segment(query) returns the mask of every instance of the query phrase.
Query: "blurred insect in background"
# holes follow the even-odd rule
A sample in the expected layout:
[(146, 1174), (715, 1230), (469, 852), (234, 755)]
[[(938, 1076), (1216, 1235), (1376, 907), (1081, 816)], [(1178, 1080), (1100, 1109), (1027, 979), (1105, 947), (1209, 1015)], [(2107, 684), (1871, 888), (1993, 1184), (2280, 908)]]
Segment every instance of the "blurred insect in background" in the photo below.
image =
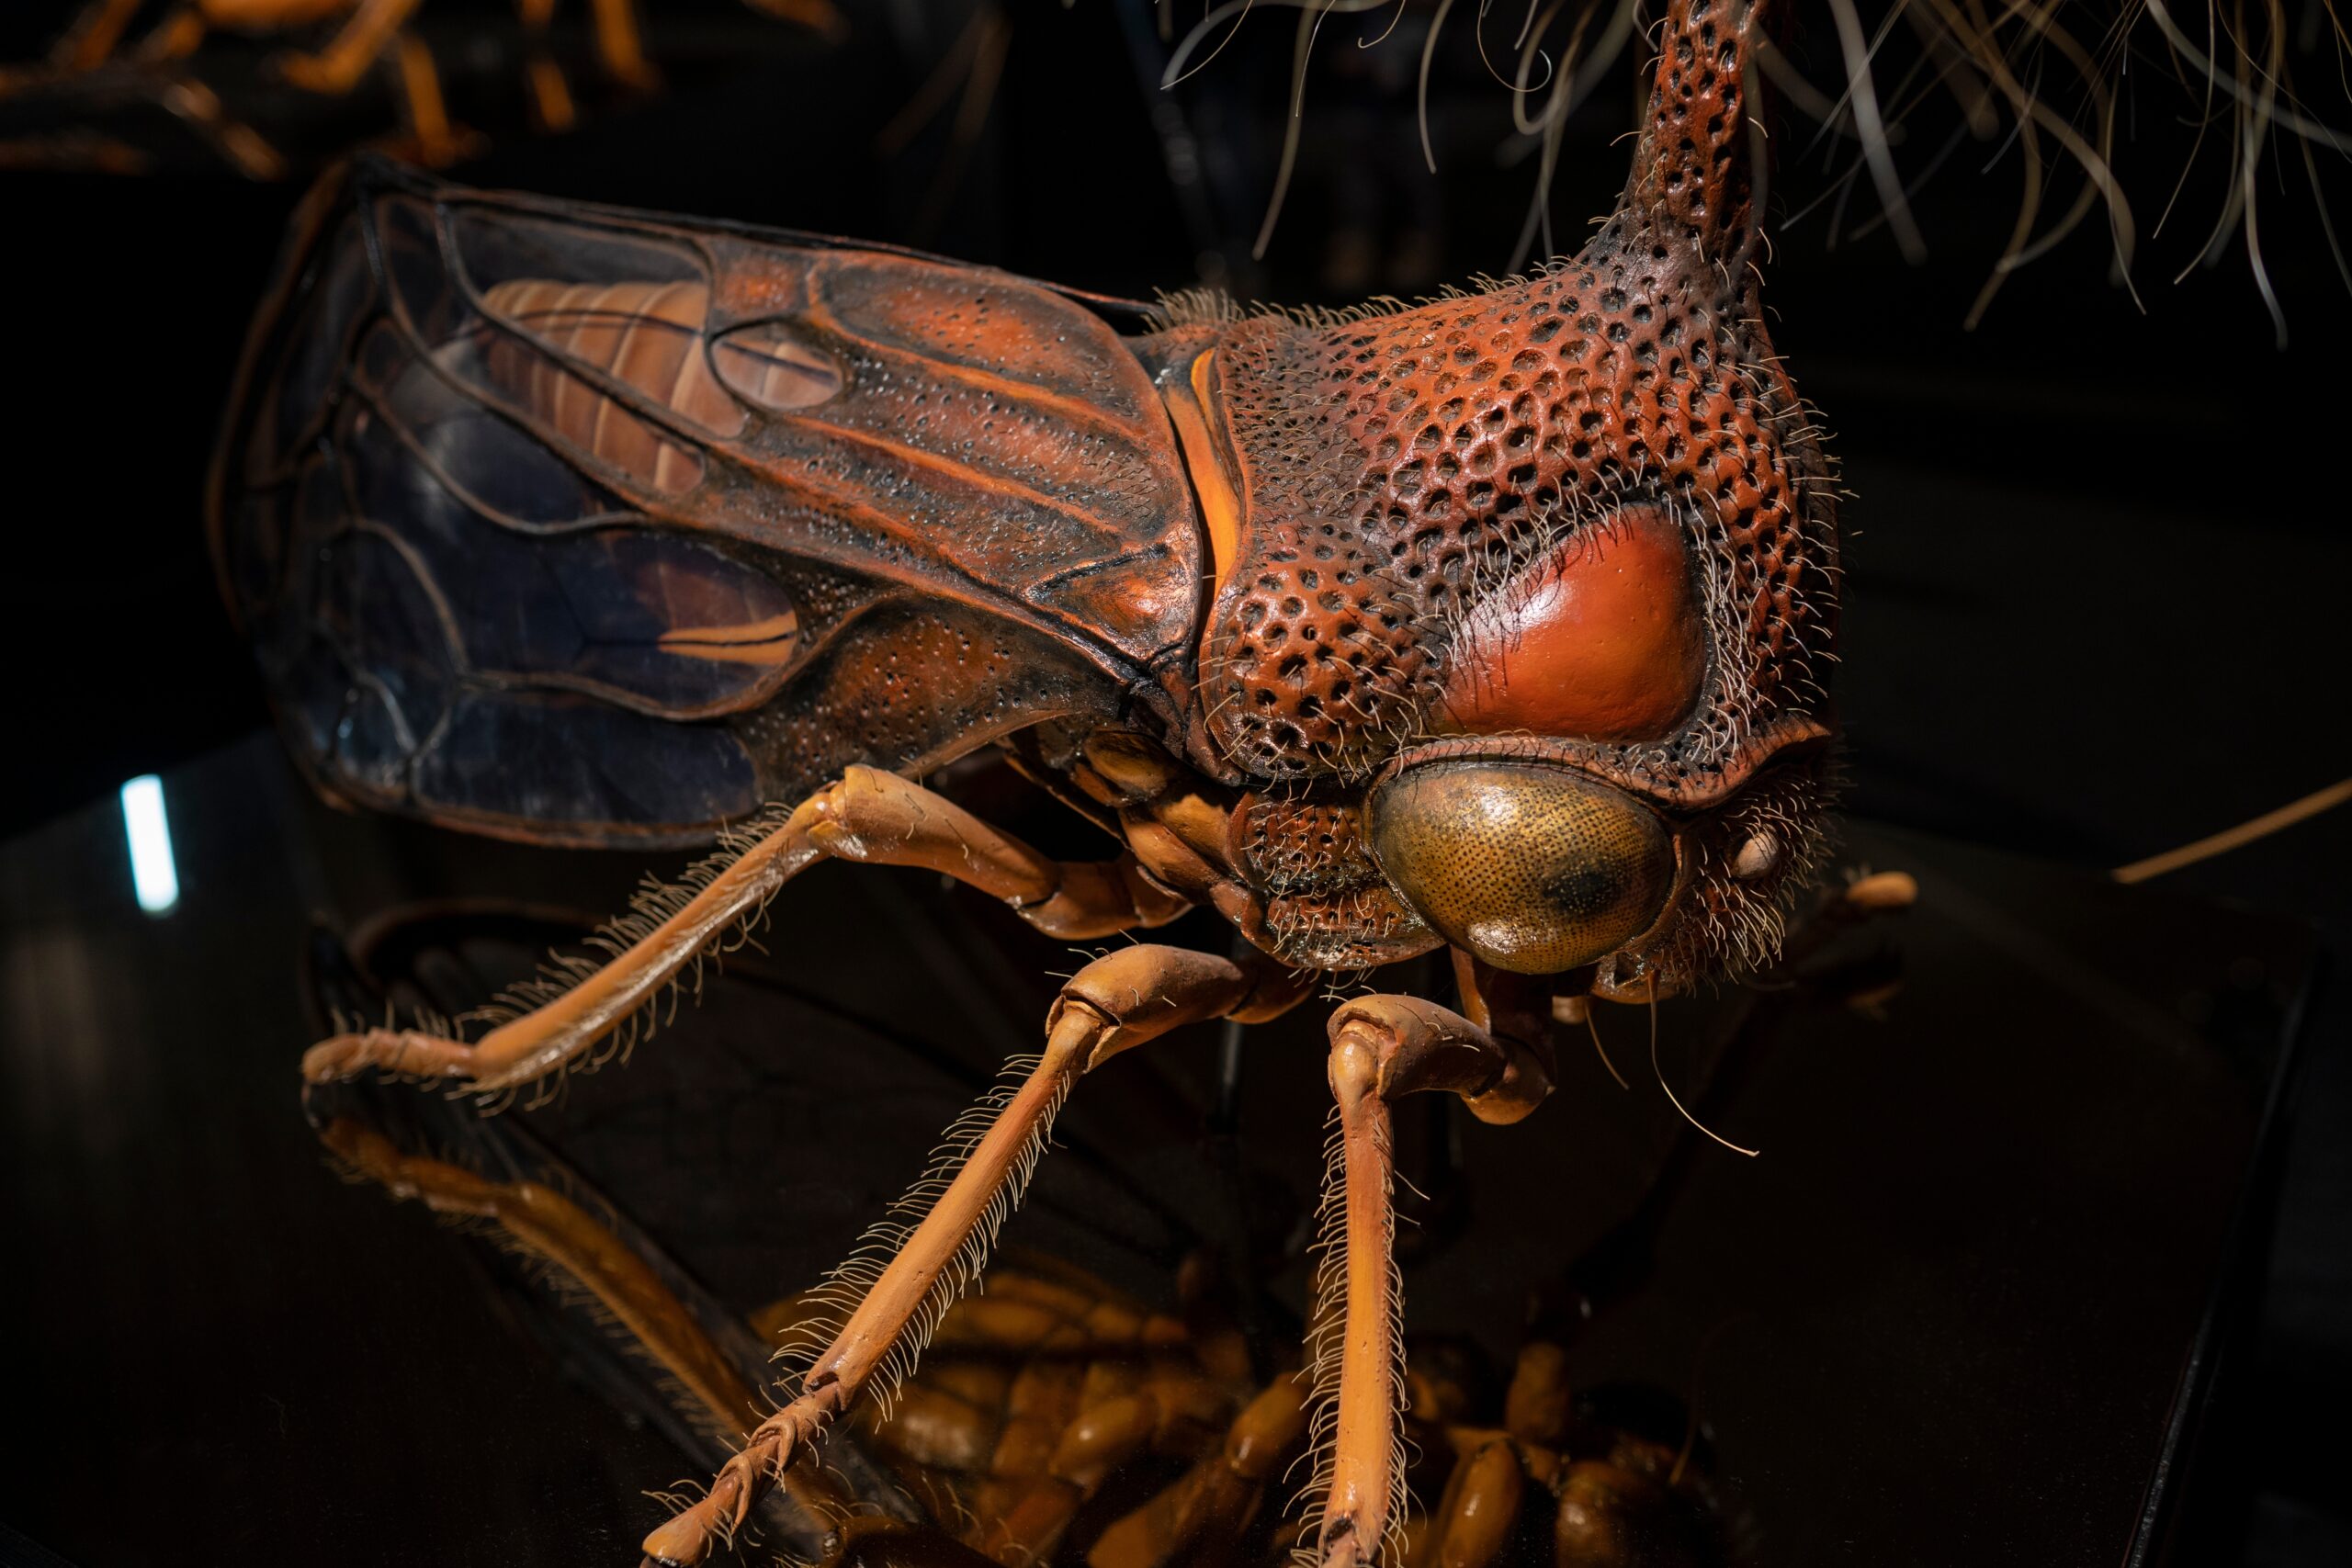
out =
[[(444, 70), (420, 23), (447, 21), (437, 36), (468, 48), (509, 52), (537, 130), (562, 132), (579, 122), (582, 106), (553, 44), (559, 0), (513, 0), (511, 23), (433, 0), (87, 0), (39, 66), (0, 67), (0, 108), (13, 124), (64, 121), (62, 127), (0, 136), (0, 160), (135, 173), (153, 164), (147, 150), (104, 127), (124, 104), (153, 104), (189, 128), (232, 168), (254, 179), (280, 179), (301, 165), (260, 128), (291, 99), (348, 99), (373, 76), (386, 81), (402, 129), (390, 149), (425, 166), (444, 166), (480, 149), (481, 138), (454, 119), (444, 89)], [(605, 86), (641, 96), (659, 89), (662, 75), (648, 55), (636, 0), (585, 0), (594, 68)], [(848, 26), (831, 0), (740, 0), (752, 11), (825, 40), (840, 40)]]

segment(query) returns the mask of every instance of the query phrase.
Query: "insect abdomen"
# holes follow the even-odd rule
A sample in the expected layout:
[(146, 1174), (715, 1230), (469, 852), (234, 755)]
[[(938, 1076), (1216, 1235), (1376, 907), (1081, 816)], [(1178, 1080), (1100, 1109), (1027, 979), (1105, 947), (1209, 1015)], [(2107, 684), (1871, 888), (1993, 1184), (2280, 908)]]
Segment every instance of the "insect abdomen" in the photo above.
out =
[[(704, 349), (707, 288), (700, 283), (622, 282), (598, 285), (522, 278), (495, 285), (484, 295), (484, 305), (550, 347), (625, 381), (658, 403), (719, 435), (733, 434), (744, 423), (742, 409), (716, 380)], [(522, 344), (502, 336), (488, 346), (491, 376), (522, 404), (550, 423), (561, 436), (655, 489), (673, 493), (689, 488), (701, 478), (701, 459), (689, 449), (671, 442), (601, 391)]]

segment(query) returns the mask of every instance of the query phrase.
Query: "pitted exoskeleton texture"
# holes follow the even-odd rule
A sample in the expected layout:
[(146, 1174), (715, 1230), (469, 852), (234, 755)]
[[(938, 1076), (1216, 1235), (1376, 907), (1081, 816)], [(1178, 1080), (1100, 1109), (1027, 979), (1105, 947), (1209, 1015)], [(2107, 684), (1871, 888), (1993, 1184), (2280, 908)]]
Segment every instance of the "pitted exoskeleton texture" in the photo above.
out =
[(1230, 830), (1234, 855), (1250, 884), (1266, 895), (1266, 923), (1280, 934), (1289, 953), (1311, 955), (1328, 967), (1370, 966), (1433, 940), (1419, 917), (1399, 899), (1368, 851), (1362, 804), (1352, 799), (1315, 799), (1278, 793), (1249, 795), (1233, 816)]
[(1593, 748), (1596, 762), (1637, 786), (1680, 797), (1715, 794), (1753, 761), (1751, 741), (1813, 710), (1835, 594), (1834, 502), (1826, 461), (1762, 331), (1754, 288), (1702, 254), (1670, 218), (1636, 223), (1621, 213), (1572, 261), (1531, 279), (1388, 314), (1321, 326), (1267, 317), (1237, 323), (1217, 349), (1217, 393), (1247, 483), (1242, 562), (1214, 606), (1202, 661), (1213, 740), (1241, 771), (1269, 778), (1360, 777), (1428, 730), (1433, 674), (1464, 613), (1630, 504), (1664, 506), (1688, 528), (1711, 622), (1711, 671), (1702, 699), (1680, 731), (1660, 741)]
[[(1216, 350), (1218, 397), (1244, 467), (1250, 508), (1238, 566), (1218, 597), (1215, 630), (1204, 649), (1203, 673), (1211, 728), (1228, 759), (1261, 779), (1362, 773), (1413, 730), (1430, 670), (1422, 644), (1423, 599), (1389, 570), (1389, 556), (1362, 521), (1361, 465), (1340, 423), (1341, 410), (1323, 386), (1325, 348), (1317, 335), (1283, 318), (1262, 317), (1236, 322)], [(1261, 489), (1281, 504), (1261, 507)]]
[[(1342, 809), (1386, 773), (1462, 756), (1543, 761), (1577, 769), (1663, 807), (1675, 835), (1679, 883), (1661, 921), (1611, 957), (1609, 984), (1666, 990), (1770, 962), (1782, 910), (1817, 861), (1837, 590), (1835, 472), (1764, 329), (1750, 180), (1758, 126), (1742, 105), (1753, 16), (1747, 0), (1668, 0), (1646, 123), (1619, 208), (1576, 256), (1524, 278), (1403, 309), (1250, 317), (1193, 300), (1170, 312), (1214, 335), (1204, 387), (1239, 504), (1200, 638), (1194, 755), (1286, 813), (1244, 815), (1238, 858), (1274, 911), (1317, 931), (1364, 924), (1362, 821)], [(1662, 615), (1688, 636), (1642, 637)]]

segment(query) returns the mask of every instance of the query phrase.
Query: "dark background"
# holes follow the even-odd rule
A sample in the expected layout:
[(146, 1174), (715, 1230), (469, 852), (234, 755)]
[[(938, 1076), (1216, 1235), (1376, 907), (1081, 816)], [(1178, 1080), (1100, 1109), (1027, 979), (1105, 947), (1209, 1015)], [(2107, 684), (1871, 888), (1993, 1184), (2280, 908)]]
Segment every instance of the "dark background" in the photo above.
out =
[[(2190, 270), (2227, 173), (2143, 60), (2125, 158), (2144, 232), (2188, 167), (2178, 208), (2133, 267), (2143, 309), (2113, 285), (2098, 222), (2009, 280), (1980, 326), (1961, 325), (2008, 231), (2018, 175), (2014, 149), (1970, 146), (1918, 194), (1930, 256), (1907, 265), (1883, 231), (1830, 243), (1826, 209), (1783, 229), (1779, 220), (1828, 186), (1809, 124), (1785, 127), (1768, 291), (1778, 344), (1835, 431), (1850, 502), (1840, 690), (1858, 814), (2083, 866), (2113, 866), (2224, 827), (2351, 773), (2342, 600), (2352, 579), (2340, 366), (2352, 315), (2297, 152), (2273, 149), (2259, 175), (2262, 249), (2288, 324), (2282, 347), (2240, 243)], [(460, 117), (492, 134), (488, 152), (453, 173), (469, 182), (908, 243), (1085, 288), (1136, 296), (1210, 277), (1259, 298), (1335, 303), (1508, 269), (1531, 190), (1532, 165), (1498, 166), (1509, 105), (1460, 32), (1441, 53), (1432, 98), (1441, 175), (1421, 169), (1408, 112), (1412, 29), (1359, 57), (1363, 18), (1332, 18), (1307, 95), (1297, 180), (1262, 263), (1249, 256), (1280, 142), (1293, 14), (1257, 18), (1225, 56), (1172, 96), (1151, 90), (1162, 50), (1146, 6), (1013, 0), (1001, 86), (968, 146), (938, 116), (893, 155), (876, 141), (964, 32), (956, 6), (851, 6), (849, 40), (831, 46), (718, 4), (663, 7), (650, 36), (670, 91), (644, 101), (594, 100), (585, 127), (561, 139), (529, 134), (495, 58), (469, 74), (464, 38), (497, 9), (426, 6)], [(6, 549), (0, 604), (17, 653), (0, 835), (19, 835), (119, 784), (228, 743), (266, 722), (258, 689), (215, 599), (198, 521), (200, 479), (239, 342), (299, 185), (249, 185), (134, 116), (124, 130), (159, 147), (159, 172), (138, 179), (19, 168), (0, 175), (0, 297), (7, 299)], [(2259, 1484), (2245, 1562), (2340, 1562), (2352, 1545), (2342, 1412), (2352, 1400), (2352, 1077), (2340, 1001), (2312, 1023), (2257, 1349), (2231, 1388), (2234, 1441)], [(2178, 874), (2183, 889), (2312, 921), (2337, 950), (2352, 931), (2352, 811)], [(1613, 196), (1633, 113), (1630, 68), (1613, 76), (1572, 126), (1554, 197), (1566, 244)], [(0, 59), (31, 56), (71, 7), (18, 6), (0, 27)], [(290, 147), (326, 146), (345, 127), (296, 115)]]

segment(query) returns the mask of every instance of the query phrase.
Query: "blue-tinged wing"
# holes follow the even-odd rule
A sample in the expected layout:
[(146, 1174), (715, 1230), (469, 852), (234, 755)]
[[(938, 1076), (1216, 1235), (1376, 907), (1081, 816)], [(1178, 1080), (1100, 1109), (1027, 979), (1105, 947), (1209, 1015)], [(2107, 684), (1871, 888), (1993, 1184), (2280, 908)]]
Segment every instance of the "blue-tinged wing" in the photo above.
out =
[(692, 840), (773, 799), (797, 799), (854, 761), (917, 772), (1044, 717), (1170, 703), (1193, 639), (1200, 551), (1188, 491), (1164, 412), (1109, 303), (903, 252), (469, 192), (373, 162), (313, 195), (255, 333), (213, 477), (210, 525), (225, 592), (254, 642), (291, 744), (323, 788), (356, 802), (510, 835), (559, 841)]

